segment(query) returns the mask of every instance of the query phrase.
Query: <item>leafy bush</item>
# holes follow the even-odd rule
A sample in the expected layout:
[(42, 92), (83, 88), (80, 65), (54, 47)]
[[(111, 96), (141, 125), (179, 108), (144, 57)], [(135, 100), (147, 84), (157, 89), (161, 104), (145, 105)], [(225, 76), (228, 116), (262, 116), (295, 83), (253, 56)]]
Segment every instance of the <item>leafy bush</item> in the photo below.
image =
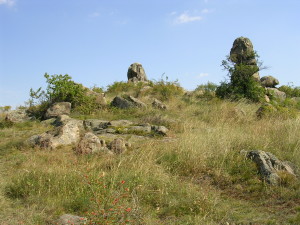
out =
[(168, 77), (166, 77), (166, 80), (162, 79), (159, 81), (155, 81), (151, 84), (152, 88), (151, 93), (153, 95), (159, 99), (163, 101), (168, 100), (175, 96), (181, 95), (184, 93), (184, 89), (182, 88), (177, 80), (175, 81), (168, 81)]
[[(96, 97), (88, 94), (88, 89), (83, 86), (83, 85), (75, 83), (72, 79), (68, 74), (62, 75), (48, 75), (47, 72), (44, 76), (48, 85), (45, 91), (40, 88), (36, 91), (30, 88), (30, 95), (31, 99), (29, 101), (30, 107), (29, 112), (37, 118), (42, 118), (45, 112), (50, 105), (56, 102), (70, 102), (72, 105), (72, 107), (85, 114), (90, 114), (100, 106), (96, 102)], [(103, 89), (93, 88), (98, 92)]]
[(197, 87), (194, 91), (195, 94), (196, 92), (196, 97), (201, 98), (211, 99), (211, 98), (215, 97), (216, 92), (215, 94), (217, 87), (218, 89), (218, 85), (215, 84), (211, 82), (206, 83), (208, 84), (202, 84), (198, 86)]
[(284, 85), (280, 87), (279, 86), (278, 90), (285, 92), (287, 97), (289, 98), (296, 97), (300, 97), (300, 87), (295, 87), (291, 85)]
[[(231, 61), (228, 56), (227, 59), (222, 61), (222, 65), (224, 69), (228, 71), (228, 74), (230, 78), (230, 82), (222, 82), (220, 86), (217, 88), (216, 93), (217, 96), (223, 99), (225, 98), (229, 98), (234, 100), (238, 100), (242, 98), (246, 98), (250, 100), (255, 102), (259, 102), (263, 98), (265, 94), (265, 90), (261, 86), (255, 79), (253, 75), (259, 71), (259, 67), (255, 65), (237, 64)], [(258, 57), (255, 53), (253, 57)]]

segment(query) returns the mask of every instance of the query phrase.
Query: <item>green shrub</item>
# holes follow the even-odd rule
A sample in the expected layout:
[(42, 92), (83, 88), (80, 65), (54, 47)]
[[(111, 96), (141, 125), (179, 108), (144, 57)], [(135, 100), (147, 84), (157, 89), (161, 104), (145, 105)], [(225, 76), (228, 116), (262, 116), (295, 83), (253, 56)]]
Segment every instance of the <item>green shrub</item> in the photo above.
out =
[(171, 99), (171, 98), (176, 96), (183, 95), (184, 91), (184, 90), (180, 85), (178, 81), (169, 81), (161, 79), (160, 81), (154, 81), (152, 85), (152, 87), (151, 94), (159, 99), (163, 101)]
[(278, 90), (279, 90), (286, 93), (287, 98), (298, 97), (300, 97), (300, 87), (295, 87), (291, 85), (284, 85), (278, 88)]
[(5, 120), (1, 120), (3, 121), (0, 121), (0, 129), (9, 128), (13, 126), (15, 124), (11, 121)]
[[(47, 86), (45, 91), (40, 88), (36, 91), (30, 88), (30, 95), (31, 99), (29, 101), (30, 107), (29, 112), (37, 118), (42, 118), (48, 107), (52, 104), (56, 102), (69, 102), (72, 104), (72, 108), (82, 113), (87, 114), (91, 113), (100, 107), (96, 101), (96, 97), (92, 96), (87, 93), (88, 89), (83, 86), (83, 85), (75, 83), (68, 74), (62, 75), (48, 75), (47, 73), (43, 76), (46, 78)], [(103, 89), (94, 87), (95, 92), (99, 92)]]

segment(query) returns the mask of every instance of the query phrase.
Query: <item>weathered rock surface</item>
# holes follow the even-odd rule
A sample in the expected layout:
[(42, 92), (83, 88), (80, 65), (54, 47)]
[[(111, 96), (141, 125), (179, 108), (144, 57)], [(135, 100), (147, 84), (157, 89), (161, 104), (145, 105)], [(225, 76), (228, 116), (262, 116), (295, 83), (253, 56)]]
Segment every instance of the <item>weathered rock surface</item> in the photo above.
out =
[(267, 95), (279, 100), (284, 101), (286, 98), (286, 93), (278, 90), (279, 89), (273, 88), (266, 88)]
[(146, 74), (143, 67), (140, 63), (132, 63), (129, 68), (127, 73), (128, 81), (129, 82), (137, 82), (141, 81), (144, 82), (148, 81)]
[(169, 131), (166, 127), (162, 126), (158, 126), (152, 125), (154, 126), (151, 126), (152, 131), (153, 131), (159, 134), (164, 136), (167, 135), (167, 134)]
[(126, 143), (123, 138), (117, 138), (115, 139), (110, 143), (109, 148), (112, 152), (116, 154), (120, 154), (126, 151), (127, 150), (126, 145)]
[(63, 215), (59, 218), (55, 224), (60, 225), (82, 225), (87, 224), (88, 219), (87, 218), (74, 215), (69, 214), (65, 214)]
[(83, 122), (84, 126), (87, 130), (96, 131), (102, 130), (108, 128), (108, 127), (110, 124), (110, 122), (109, 121), (94, 119), (87, 119), (89, 120), (84, 120)]
[(132, 108), (136, 107), (133, 102), (130, 101), (122, 97), (118, 96), (116, 96), (111, 103), (111, 106), (118, 108), (125, 109)]
[(153, 100), (152, 105), (153, 107), (158, 109), (165, 110), (167, 109), (167, 106), (160, 101), (156, 99), (154, 99), (154, 102)]
[(128, 96), (128, 98), (127, 99), (119, 96), (116, 96), (111, 103), (111, 106), (123, 109), (133, 108), (137, 107), (142, 108), (146, 108), (147, 106), (147, 105), (136, 98), (135, 98), (132, 96)]
[(248, 38), (244, 37), (240, 37), (236, 39), (235, 40), (231, 49), (230, 54), (230, 60), (235, 63), (240, 64), (242, 63), (248, 65), (256, 65), (257, 63), (253, 54), (254, 54), (254, 50), (252, 42)]
[(279, 183), (280, 179), (280, 178), (277, 172), (282, 171), (284, 171), (289, 174), (295, 176), (295, 174), (293, 170), (290, 165), (286, 162), (280, 160), (275, 156), (271, 153), (258, 150), (254, 150), (254, 151), (245, 152), (247, 157), (255, 162), (259, 170), (259, 172), (263, 180), (264, 180), (270, 184), (275, 185)]
[(128, 99), (130, 101), (137, 107), (142, 108), (147, 108), (147, 105), (138, 99), (133, 97), (134, 96), (129, 96)]
[(143, 125), (139, 126), (132, 126), (128, 128), (127, 127), (128, 131), (135, 132), (141, 132), (146, 134), (151, 133), (151, 125)]
[(80, 135), (83, 131), (84, 130), (83, 121), (73, 119), (65, 115), (63, 115), (58, 117), (57, 121), (54, 123), (59, 127), (57, 127), (53, 130), (42, 134), (33, 136), (27, 140), (27, 143), (49, 149), (54, 149), (58, 147), (59, 146), (63, 146), (73, 144), (77, 144), (80, 139)]
[(82, 138), (77, 145), (74, 150), (77, 154), (90, 154), (102, 152), (108, 152), (108, 150), (106, 146), (105, 140), (100, 140), (97, 136), (90, 132), (87, 132)]
[(106, 105), (107, 103), (105, 96), (105, 94), (104, 93), (100, 93), (90, 90), (92, 89), (86, 88), (87, 92), (86, 93), (87, 96), (91, 96), (94, 97), (96, 103), (100, 105)]
[(260, 81), (262, 86), (264, 87), (275, 88), (275, 86), (279, 84), (279, 81), (275, 78), (272, 76), (265, 76), (261, 78)]
[(69, 102), (56, 102), (58, 103), (54, 103), (50, 108), (49, 107), (45, 114), (45, 118), (48, 119), (55, 117), (57, 117), (61, 115), (70, 115), (71, 109), (71, 103)]
[(109, 126), (116, 127), (125, 127), (130, 126), (134, 124), (132, 121), (126, 120), (113, 120), (115, 121), (110, 121), (109, 124)]
[(18, 123), (27, 121), (31, 119), (32, 118), (27, 115), (29, 114), (27, 114), (25, 109), (20, 109), (16, 110), (13, 110), (7, 113), (5, 117), (5, 120), (13, 123)]

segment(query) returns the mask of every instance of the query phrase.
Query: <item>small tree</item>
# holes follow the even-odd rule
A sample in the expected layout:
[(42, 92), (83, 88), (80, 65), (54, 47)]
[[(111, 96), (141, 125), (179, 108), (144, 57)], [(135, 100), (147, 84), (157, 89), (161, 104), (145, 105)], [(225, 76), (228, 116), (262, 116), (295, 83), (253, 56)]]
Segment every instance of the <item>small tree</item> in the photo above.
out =
[[(231, 81), (224, 82), (223, 81), (216, 91), (216, 95), (221, 98), (229, 98), (235, 100), (241, 99), (242, 98), (246, 98), (252, 101), (257, 102), (261, 100), (264, 96), (265, 92), (263, 88), (262, 88), (260, 84), (253, 75), (257, 73), (261, 69), (256, 65), (248, 65), (242, 62), (238, 64), (232, 61), (228, 55), (227, 59), (222, 61), (222, 66), (225, 68), (223, 69), (228, 71), (228, 75)], [(254, 52), (251, 58), (257, 61), (258, 57), (256, 53)], [(258, 64), (261, 65), (261, 63)]]

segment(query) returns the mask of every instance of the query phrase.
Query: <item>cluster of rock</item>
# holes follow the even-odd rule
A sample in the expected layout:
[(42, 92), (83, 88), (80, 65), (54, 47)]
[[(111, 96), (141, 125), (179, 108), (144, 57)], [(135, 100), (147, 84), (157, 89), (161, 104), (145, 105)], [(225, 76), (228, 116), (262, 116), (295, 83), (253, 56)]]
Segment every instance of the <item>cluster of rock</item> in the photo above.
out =
[(248, 158), (255, 162), (258, 168), (260, 174), (263, 180), (270, 184), (275, 185), (279, 184), (280, 180), (280, 176), (277, 174), (282, 171), (294, 177), (296, 177), (294, 170), (289, 162), (280, 160), (275, 156), (272, 153), (266, 152), (259, 150), (248, 151), (242, 150), (241, 153), (244, 154)]
[(286, 94), (283, 92), (278, 90), (275, 86), (279, 84), (279, 81), (277, 79), (272, 76), (265, 76), (260, 79), (259, 71), (258, 73), (259, 68), (257, 64), (257, 60), (255, 58), (255, 53), (252, 42), (248, 38), (244, 37), (238, 37), (234, 42), (230, 52), (230, 57), (229, 57), (231, 61), (237, 64), (242, 64), (258, 71), (252, 75), (254, 79), (260, 83), (266, 90), (266, 94), (265, 98), (268, 103), (270, 101), (270, 97), (272, 97), (279, 100), (283, 100), (286, 98)]
[[(60, 103), (56, 103), (49, 108), (46, 113), (46, 116), (55, 127), (54, 129), (44, 133), (30, 137), (26, 142), (29, 146), (37, 146), (48, 149), (54, 149), (60, 146), (72, 145), (76, 145), (75, 152), (79, 154), (87, 154), (103, 152), (108, 153), (114, 153), (119, 154), (125, 151), (125, 150), (132, 145), (117, 135), (134, 134), (144, 135), (155, 134), (166, 136), (169, 130), (163, 126), (159, 126), (148, 124), (136, 124), (128, 120), (118, 120), (108, 121), (96, 119), (80, 120), (74, 119), (69, 117), (71, 106), (71, 104), (66, 102), (62, 102)], [(115, 135), (113, 140), (108, 144), (106, 144), (105, 140), (98, 137), (95, 135), (104, 135), (106, 134)]]

